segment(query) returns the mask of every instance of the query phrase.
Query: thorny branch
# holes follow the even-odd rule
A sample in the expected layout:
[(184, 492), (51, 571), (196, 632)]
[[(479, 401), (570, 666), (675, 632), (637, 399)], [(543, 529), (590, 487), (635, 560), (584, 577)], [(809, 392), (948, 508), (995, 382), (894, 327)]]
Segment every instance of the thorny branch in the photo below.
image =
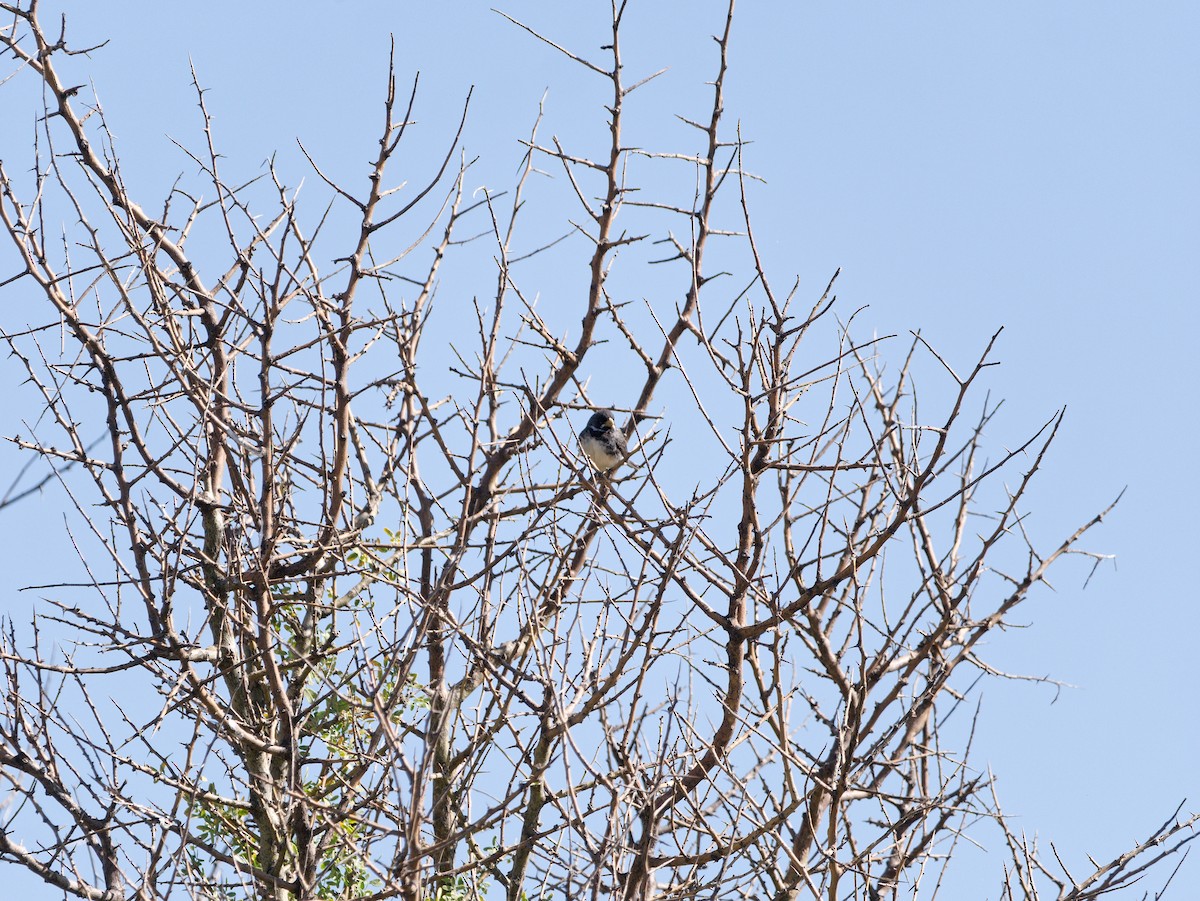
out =
[[(744, 141), (724, 113), (735, 4), (718, 23), (708, 110), (687, 116), (696, 146), (647, 149), (627, 134), (639, 89), (663, 74), (627, 75), (626, 2), (614, 2), (600, 62), (506, 15), (507, 20), (605, 85), (608, 114), (598, 148), (544, 139), (541, 107), (510, 191), (469, 191), (468, 97), (423, 179), (398, 178), (398, 151), (415, 132), (422, 91), (398, 91), (393, 45), (374, 160), (365, 184), (347, 183), (300, 144), (329, 201), (311, 215), (275, 161), (262, 176), (234, 179), (197, 73), (200, 147), (178, 145), (195, 176), (181, 177), (153, 216), (131, 193), (101, 106), (61, 74), (76, 50), (64, 20), (49, 30), (34, 1), (1, 4), (0, 38), (16, 78), (39, 82), (46, 98), (28, 160), (0, 162), (0, 213), (17, 271), (0, 274), (0, 290), (36, 297), (41, 312), (2, 319), (2, 337), (21, 369), (23, 416), (8, 437), (38, 475), (0, 502), (11, 507), (35, 490), (65, 500), (64, 570), (27, 628), (4, 624), (0, 773), (8, 788), (0, 857), (69, 896), (103, 901), (168, 898), (664, 898), (933, 898), (961, 842), (997, 839), (1008, 850), (1000, 898), (1106, 897), (1185, 854), (1198, 822), (1180, 809), (1144, 840), (1108, 861), (1066, 862), (1018, 833), (971, 755), (975, 719), (959, 713), (982, 680), (1005, 677), (983, 658), (983, 647), (1073, 554), (1111, 507), (1045, 550), (1025, 531), (1024, 514), (1062, 413), (997, 458), (987, 456), (994, 403), (979, 394), (997, 354), (998, 334), (965, 366), (915, 335), (892, 372), (894, 339), (861, 341), (834, 318), (836, 277), (806, 301), (800, 283), (777, 291), (758, 251)], [(574, 434), (595, 405), (588, 378), (606, 352), (636, 375), (622, 413), (631, 458), (608, 475), (590, 472)], [(551, 174), (559, 194), (537, 216), (559, 223), (549, 238), (531, 225), (531, 178)], [(538, 306), (542, 278), (574, 272), (577, 302)], [(438, 293), (448, 268), (482, 280), (470, 303)], [(694, 196), (678, 198), (654, 177), (685, 166), (695, 175)], [(655, 294), (630, 297), (620, 274), (654, 272)]]

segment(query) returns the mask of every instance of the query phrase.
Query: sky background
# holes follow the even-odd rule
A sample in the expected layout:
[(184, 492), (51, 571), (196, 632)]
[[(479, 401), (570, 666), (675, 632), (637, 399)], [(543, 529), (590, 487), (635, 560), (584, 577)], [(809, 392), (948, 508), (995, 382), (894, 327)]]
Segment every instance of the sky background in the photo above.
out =
[[(1154, 829), (1184, 800), (1200, 809), (1200, 704), (1196, 702), (1195, 646), (1199, 628), (1195, 547), (1197, 403), (1193, 388), (1200, 303), (1200, 54), (1200, 3), (1064, 2), (992, 4), (742, 3), (735, 17), (726, 113), (750, 142), (746, 167), (767, 181), (751, 197), (760, 249), (779, 284), (796, 276), (813, 299), (838, 267), (842, 310), (862, 308), (856, 328), (886, 334), (918, 330), (953, 361), (967, 365), (1003, 325), (989, 388), (1007, 403), (989, 432), (996, 447), (1018, 443), (1065, 404), (1067, 419), (1033, 494), (1031, 528), (1049, 541), (1067, 534), (1127, 489), (1122, 502), (1086, 547), (1116, 556), (1084, 587), (1088, 565), (1067, 566), (1021, 615), (1031, 626), (991, 640), (987, 659), (1007, 671), (1050, 676), (1075, 686), (1059, 692), (1029, 683), (990, 683), (972, 762), (996, 772), (1001, 800), (1021, 828), (1053, 842), (1072, 859), (1112, 857)], [(361, 179), (375, 150), (390, 32), (395, 35), (400, 82), (420, 70), (423, 102), (414, 160), (445, 145), (470, 85), (475, 91), (465, 140), (479, 185), (510, 184), (540, 100), (545, 95), (543, 134), (589, 150), (603, 140), (603, 85), (478, 2), (426, 4), (341, 1), (322, 3), (119, 4), (65, 4), (74, 41), (109, 45), (75, 64), (101, 97), (134, 190), (160, 199), (187, 163), (168, 138), (198, 146), (199, 124), (188, 61), (196, 67), (230, 171), (254, 175), (274, 152), (283, 169), (305, 177), (295, 138), (338, 177)], [(663, 148), (692, 138), (673, 114), (704, 116), (723, 3), (632, 2), (624, 35), (628, 80), (670, 67), (635, 97), (627, 125), (631, 144)], [(499, 8), (584, 55), (602, 60), (607, 4), (513, 1)], [(6, 86), (0, 97), (3, 154), (31, 130), (35, 111)], [(9, 516), (2, 562), (11, 569), (40, 562)], [(1191, 860), (1176, 879), (1173, 898), (1200, 897), (1200, 863)], [(598, 394), (620, 394), (621, 374), (595, 374)], [(1001, 860), (995, 855), (977, 892), (993, 897)], [(60, 896), (34, 888), (28, 901)]]

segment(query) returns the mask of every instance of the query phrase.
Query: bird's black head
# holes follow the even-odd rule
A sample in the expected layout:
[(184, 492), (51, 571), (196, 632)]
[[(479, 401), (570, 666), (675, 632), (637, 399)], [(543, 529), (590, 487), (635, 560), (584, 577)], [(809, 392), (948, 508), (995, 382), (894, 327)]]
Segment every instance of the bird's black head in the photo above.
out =
[(606, 432), (612, 430), (615, 426), (615, 421), (611, 410), (600, 410), (592, 414), (586, 427), (593, 432)]

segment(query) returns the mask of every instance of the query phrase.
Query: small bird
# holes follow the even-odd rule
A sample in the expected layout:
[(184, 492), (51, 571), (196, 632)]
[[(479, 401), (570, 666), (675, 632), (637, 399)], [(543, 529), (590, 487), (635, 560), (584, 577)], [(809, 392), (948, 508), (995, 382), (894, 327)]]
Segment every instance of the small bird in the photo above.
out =
[(599, 472), (608, 472), (624, 461), (628, 454), (627, 442), (624, 433), (615, 426), (615, 421), (611, 410), (599, 410), (592, 415), (579, 437), (581, 447)]

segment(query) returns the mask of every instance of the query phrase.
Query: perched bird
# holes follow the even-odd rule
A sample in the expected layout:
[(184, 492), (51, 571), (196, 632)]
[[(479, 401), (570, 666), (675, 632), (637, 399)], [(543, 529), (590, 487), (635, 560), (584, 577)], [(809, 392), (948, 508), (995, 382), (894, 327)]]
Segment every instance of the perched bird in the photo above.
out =
[(618, 466), (628, 455), (627, 441), (623, 432), (616, 427), (612, 412), (608, 410), (599, 410), (592, 415), (579, 437), (581, 447), (599, 472), (606, 472)]

